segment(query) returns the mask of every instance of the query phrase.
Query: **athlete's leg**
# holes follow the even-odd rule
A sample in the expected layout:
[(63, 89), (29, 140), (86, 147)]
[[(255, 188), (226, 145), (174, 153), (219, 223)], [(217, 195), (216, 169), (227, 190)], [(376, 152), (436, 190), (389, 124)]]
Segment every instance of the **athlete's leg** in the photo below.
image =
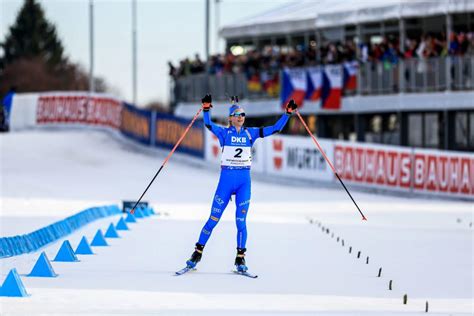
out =
[(250, 175), (247, 176), (242, 179), (243, 180), (240, 186), (236, 192), (236, 215), (237, 237), (237, 248), (245, 248), (247, 239), (247, 235), (246, 218), (249, 210), (251, 195), (251, 188)]
[(228, 203), (231, 196), (231, 189), (230, 181), (226, 177), (221, 175), (221, 177), (217, 188), (214, 197), (211, 210), (211, 214), (208, 220), (205, 224), (200, 234), (198, 243), (202, 245), (206, 244), (212, 232), (212, 231), (219, 221)]

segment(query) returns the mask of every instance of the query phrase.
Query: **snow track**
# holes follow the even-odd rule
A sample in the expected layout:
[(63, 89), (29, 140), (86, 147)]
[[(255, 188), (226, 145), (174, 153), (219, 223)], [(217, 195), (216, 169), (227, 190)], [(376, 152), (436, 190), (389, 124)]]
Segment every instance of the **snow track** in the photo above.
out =
[[(248, 224), (249, 235), (247, 259), (250, 271), (259, 275), (258, 279), (242, 278), (231, 273), (235, 252), (234, 204), (229, 205), (207, 246), (197, 271), (181, 277), (172, 276), (174, 272), (182, 267), (192, 251), (200, 230), (208, 216), (212, 197), (218, 181), (216, 168), (200, 168), (197, 163), (187, 164), (186, 159), (173, 157), (145, 196), (161, 214), (130, 225), (131, 231), (119, 232), (122, 238), (110, 241), (111, 247), (94, 248), (95, 256), (80, 256), (80, 263), (52, 263), (59, 277), (52, 279), (22, 277), (30, 298), (0, 298), (0, 315), (68, 314), (113, 315), (163, 314), (168, 315), (292, 315), (314, 314), (343, 315), (420, 315), (429, 300), (430, 312), (446, 315), (470, 315), (473, 311), (473, 227), (473, 205), (468, 202), (399, 198), (356, 192), (352, 193), (369, 220), (363, 223), (343, 189), (285, 185), (279, 181), (273, 183), (254, 181)], [(168, 152), (140, 150), (117, 137), (98, 131), (54, 129), (29, 131), (0, 135), (1, 167), (1, 214), (0, 237), (29, 232), (92, 206), (116, 203), (123, 199), (137, 199)], [(14, 266), (21, 275), (29, 274), (38, 256), (39, 252), (0, 260), (1, 281)], [(109, 223), (119, 220), (116, 216), (96, 221), (67, 237), (75, 248), (84, 234), (90, 241), (97, 229), (105, 230)], [(52, 260), (63, 239), (43, 249)], [(402, 305), (403, 294), (408, 294), (408, 305)], [(383, 267), (382, 277), (377, 277), (379, 267)], [(393, 280), (393, 290), (388, 290), (389, 280)]]

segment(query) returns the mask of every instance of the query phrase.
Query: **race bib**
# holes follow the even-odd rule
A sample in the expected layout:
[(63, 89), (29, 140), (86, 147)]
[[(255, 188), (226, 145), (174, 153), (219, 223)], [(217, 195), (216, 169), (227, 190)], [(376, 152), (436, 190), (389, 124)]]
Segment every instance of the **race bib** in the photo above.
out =
[(251, 167), (251, 147), (226, 146), (224, 147), (221, 158), (221, 166), (234, 167)]

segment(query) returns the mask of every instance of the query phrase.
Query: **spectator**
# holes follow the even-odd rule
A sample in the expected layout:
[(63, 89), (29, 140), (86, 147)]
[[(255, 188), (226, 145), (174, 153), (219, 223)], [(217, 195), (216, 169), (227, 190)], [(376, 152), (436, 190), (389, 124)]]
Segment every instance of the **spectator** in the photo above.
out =
[(191, 63), (190, 67), (190, 71), (192, 74), (201, 73), (205, 71), (205, 66), (203, 62), (201, 60), (199, 54), (195, 54), (195, 60)]
[(2, 119), (0, 122), (0, 131), (9, 131), (10, 123), (10, 118), (13, 100), (15, 94), (17, 90), (15, 86), (12, 86), (2, 101), (1, 115)]
[(449, 42), (444, 33), (438, 34), (427, 34), (419, 38), (407, 38), (404, 51), (400, 51), (399, 44), (399, 39), (392, 35), (384, 36), (379, 43), (358, 43), (359, 52), (357, 52), (355, 43), (352, 39), (344, 42), (334, 42), (318, 43), (306, 46), (301, 44), (296, 45), (296, 48), (285, 46), (267, 46), (261, 50), (250, 50), (243, 54), (237, 56), (228, 51), (223, 55), (216, 55), (210, 56), (208, 62), (203, 62), (197, 53), (192, 62), (187, 58), (181, 61), (177, 69), (170, 64), (170, 76), (176, 78), (193, 74), (207, 72), (212, 75), (218, 75), (226, 73), (244, 73), (247, 78), (267, 77), (278, 72), (285, 67), (300, 67), (321, 64), (336, 64), (357, 59), (363, 63), (368, 61), (375, 62), (382, 62), (386, 68), (397, 64), (401, 58), (408, 59), (423, 59), (450, 55), (461, 56), (474, 53), (474, 37), (472, 32), (468, 33), (462, 32), (457, 33), (453, 32), (449, 35)]
[(458, 43), (456, 34), (454, 32), (450, 34), (449, 49), (449, 55), (458, 55), (460, 50), (459, 49), (459, 43)]
[(169, 71), (169, 76), (173, 78), (174, 79), (176, 79), (178, 76), (178, 71), (173, 65), (171, 61), (168, 61)]

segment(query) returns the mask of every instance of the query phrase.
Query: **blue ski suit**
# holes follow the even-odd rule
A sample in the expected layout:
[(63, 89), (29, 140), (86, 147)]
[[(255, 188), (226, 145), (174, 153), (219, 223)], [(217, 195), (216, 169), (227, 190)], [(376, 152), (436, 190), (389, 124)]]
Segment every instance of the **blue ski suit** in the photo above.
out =
[(226, 127), (222, 127), (215, 124), (211, 121), (210, 111), (203, 112), (205, 126), (217, 137), (222, 148), (221, 170), (219, 182), (213, 200), (210, 217), (205, 224), (200, 234), (198, 243), (202, 245), (206, 244), (214, 228), (219, 221), (232, 195), (235, 194), (236, 212), (237, 240), (237, 248), (245, 248), (247, 237), (246, 219), (249, 209), (251, 194), (251, 178), (250, 174), (251, 158), (251, 148), (257, 139), (269, 136), (281, 131), (288, 121), (290, 115), (285, 113), (274, 125), (260, 128), (250, 127), (248, 128), (243, 126), (238, 133), (234, 126)]

